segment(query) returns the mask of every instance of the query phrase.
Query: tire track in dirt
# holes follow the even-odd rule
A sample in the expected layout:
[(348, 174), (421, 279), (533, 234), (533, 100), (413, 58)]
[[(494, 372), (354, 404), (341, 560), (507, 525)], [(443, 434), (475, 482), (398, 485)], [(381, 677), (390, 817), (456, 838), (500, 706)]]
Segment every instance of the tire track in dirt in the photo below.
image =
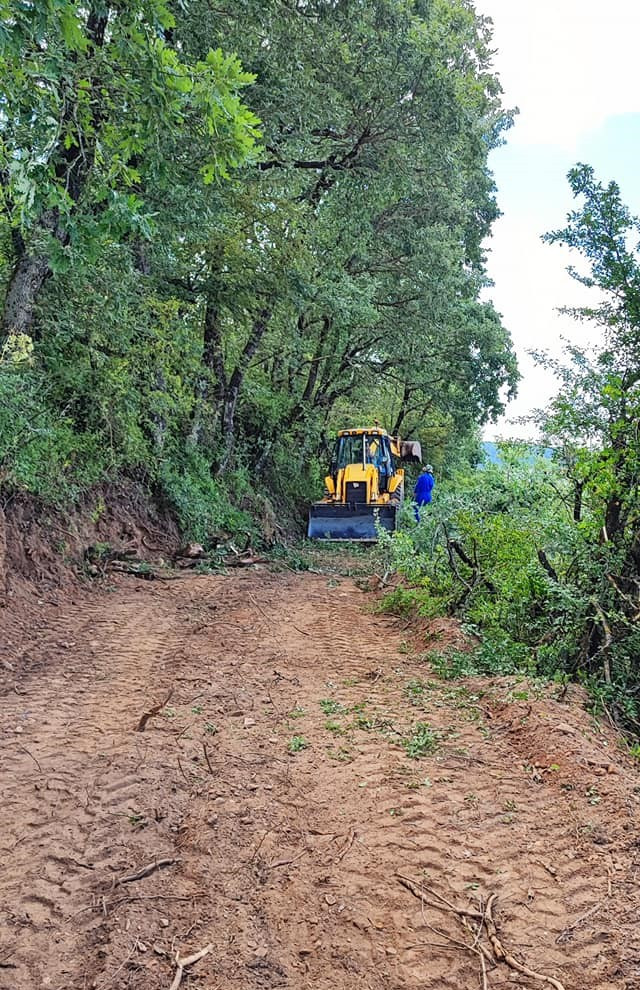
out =
[[(562, 705), (542, 689), (508, 681), (449, 683), (436, 680), (423, 659), (407, 654), (401, 633), (349, 581), (265, 572), (183, 579), (159, 589), (125, 582), (110, 596), (46, 614), (52, 619), (25, 645), (33, 670), (3, 701), (0, 825), (0, 988), (15, 990), (154, 990), (172, 983), (174, 950), (187, 954), (210, 942), (213, 951), (185, 975), (185, 985), (240, 988), (288, 987), (295, 990), (479, 988), (478, 957), (454, 945), (467, 936), (454, 917), (412, 897), (397, 881), (397, 872), (425, 881), (461, 906), (498, 894), (497, 920), (505, 945), (533, 968), (562, 979), (567, 990), (637, 990), (640, 982), (637, 959), (637, 776), (615, 749), (614, 735), (596, 731), (579, 705)], [(161, 856), (180, 862), (126, 887), (113, 887), (113, 879)], [(422, 721), (433, 731), (433, 753), (410, 760), (402, 744)], [(151, 720), (143, 734), (132, 731), (141, 713), (173, 684), (174, 694), (163, 715)], [(506, 965), (488, 971), (490, 988), (515, 984)], [(536, 985), (516, 976), (516, 986)]]
[[(29, 684), (24, 693), (4, 698), (2, 716), (4, 734), (0, 818), (4, 867), (0, 940), (12, 948), (12, 960), (20, 958), (19, 944), (24, 933), (29, 946), (28, 955), (13, 975), (27, 986), (64, 986), (76, 976), (77, 961), (88, 947), (77, 937), (96, 929), (96, 918), (85, 911), (95, 879), (117, 863), (120, 823), (133, 813), (144, 778), (135, 771), (135, 757), (122, 737), (129, 734), (155, 676), (180, 645), (170, 637), (171, 618), (164, 616), (160, 623), (149, 607), (141, 607), (139, 595), (122, 602), (74, 608), (49, 629), (69, 653), (69, 663)], [(68, 952), (68, 962), (42, 972), (42, 962), (49, 954), (54, 941), (61, 956)], [(39, 649), (46, 652), (51, 635)], [(45, 655), (37, 666), (47, 668)], [(82, 644), (76, 653), (72, 643)]]

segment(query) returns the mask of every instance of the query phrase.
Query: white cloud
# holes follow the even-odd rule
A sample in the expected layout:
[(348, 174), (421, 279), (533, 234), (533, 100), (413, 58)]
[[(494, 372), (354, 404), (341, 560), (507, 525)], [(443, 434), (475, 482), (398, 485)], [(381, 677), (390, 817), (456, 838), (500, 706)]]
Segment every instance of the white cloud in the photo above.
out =
[(520, 112), (510, 136), (510, 142), (529, 144), (549, 143), (569, 148), (585, 133), (598, 127), (609, 115), (640, 111), (640, 88), (638, 84), (638, 40), (640, 33), (640, 3), (635, 0), (528, 0), (475, 0), (478, 13), (490, 16), (494, 23), (495, 66), (500, 75), (508, 106), (519, 105)]
[[(597, 341), (598, 331), (557, 313), (556, 307), (585, 305), (588, 294), (565, 270), (571, 259), (567, 250), (543, 244), (539, 237), (543, 231), (563, 226), (567, 210), (574, 206), (565, 176), (567, 169), (586, 153), (604, 181), (626, 175), (625, 197), (640, 198), (640, 183), (630, 161), (636, 161), (637, 119), (621, 116), (640, 112), (640, 87), (637, 82), (637, 50), (640, 33), (640, 0), (525, 0), (476, 0), (476, 10), (494, 19), (494, 63), (504, 89), (504, 105), (519, 107), (520, 113), (507, 137), (508, 147), (493, 153), (491, 159), (498, 185), (498, 202), (505, 215), (495, 224), (492, 238), (486, 243), (490, 251), (488, 271), (496, 286), (489, 293), (513, 338), (523, 378), (517, 398), (497, 427), (487, 427), (486, 436), (531, 435), (530, 431), (508, 421), (545, 405), (558, 386), (550, 374), (532, 364), (527, 348), (549, 349), (556, 356), (562, 355), (562, 337), (582, 344)], [(618, 121), (612, 133), (611, 121)]]
[(485, 432), (487, 436), (533, 436), (536, 429), (512, 421), (546, 405), (558, 389), (558, 381), (546, 370), (536, 365), (528, 354), (529, 350), (545, 350), (557, 358), (562, 357), (566, 339), (585, 346), (598, 339), (598, 330), (557, 311), (561, 307), (581, 306), (595, 301), (588, 290), (569, 276), (566, 267), (572, 261), (568, 249), (543, 244), (529, 221), (506, 215), (495, 224), (493, 237), (488, 243), (490, 254), (489, 269), (497, 283), (489, 294), (512, 335), (522, 376), (517, 399), (510, 403), (506, 414), (497, 425), (488, 427)]

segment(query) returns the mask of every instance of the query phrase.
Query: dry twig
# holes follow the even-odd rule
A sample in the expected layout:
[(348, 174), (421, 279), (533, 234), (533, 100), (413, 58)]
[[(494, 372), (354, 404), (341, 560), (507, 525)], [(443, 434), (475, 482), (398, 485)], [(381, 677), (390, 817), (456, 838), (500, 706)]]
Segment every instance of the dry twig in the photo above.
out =
[(310, 851), (308, 848), (304, 848), (303, 850), (294, 857), (290, 859), (283, 860), (279, 860), (275, 862), (268, 865), (269, 869), (273, 869), (289, 865), (295, 862), (301, 858)]
[(436, 891), (422, 882), (416, 882), (401, 874), (396, 874), (398, 881), (415, 896), (422, 901), (425, 901), (424, 892), (436, 898), (439, 904), (434, 905), (443, 911), (443, 904), (450, 912), (459, 916), (463, 915), (479, 919), (484, 919), (484, 912), (480, 912), (473, 908), (459, 909)]
[(338, 854), (334, 861), (335, 864), (339, 863), (344, 857), (351, 848), (356, 838), (356, 833), (354, 829), (351, 829), (348, 836), (346, 843)]
[(21, 743), (17, 742), (18, 748), (31, 758), (37, 766), (40, 772), (43, 773), (42, 767), (37, 758), (32, 754), (28, 748)]
[(163, 859), (151, 862), (132, 874), (126, 875), (117, 879), (116, 884), (117, 885), (133, 882), (146, 877), (158, 870), (176, 864), (180, 860), (173, 858), (169, 859)]
[(497, 895), (492, 893), (487, 903), (485, 925), (497, 961), (503, 961), (512, 969), (528, 977), (550, 985), (556, 990), (565, 990), (563, 984), (554, 978), (537, 972), (522, 964), (506, 951), (498, 937), (495, 923), (493, 918), (492, 911)]
[(211, 775), (215, 776), (209, 757), (207, 748), (206, 743), (203, 742), (203, 749), (206, 762)]
[(565, 928), (556, 938), (556, 943), (561, 944), (568, 940), (570, 936), (582, 923), (595, 914), (602, 907), (602, 903), (599, 902), (593, 906), (584, 914), (578, 918), (570, 925)]
[(175, 959), (177, 967), (175, 975), (169, 990), (178, 990), (182, 980), (184, 969), (192, 965), (211, 952), (213, 948), (213, 944), (209, 944), (188, 957), (181, 957), (177, 952)]
[(173, 686), (164, 701), (159, 704), (154, 706), (142, 715), (136, 727), (135, 731), (140, 732), (144, 731), (148, 720), (153, 717), (159, 714), (166, 705), (167, 705), (173, 694)]

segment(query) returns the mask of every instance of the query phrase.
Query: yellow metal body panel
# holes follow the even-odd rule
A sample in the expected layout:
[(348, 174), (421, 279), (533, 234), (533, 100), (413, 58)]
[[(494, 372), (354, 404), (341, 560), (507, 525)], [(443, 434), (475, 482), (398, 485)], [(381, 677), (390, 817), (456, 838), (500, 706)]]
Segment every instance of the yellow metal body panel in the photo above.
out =
[[(387, 491), (380, 493), (380, 477), (378, 468), (372, 463), (363, 464), (358, 462), (350, 464), (339, 470), (335, 479), (330, 475), (325, 478), (326, 495), (321, 501), (325, 503), (346, 504), (346, 483), (366, 484), (366, 505), (385, 505), (391, 502), (397, 503), (404, 482), (405, 472), (400, 467), (388, 478)], [(372, 456), (376, 455), (379, 445), (374, 438), (388, 438), (393, 457), (400, 458), (400, 443), (398, 438), (392, 437), (382, 428), (375, 427), (371, 428), (357, 428), (338, 431), (338, 437), (360, 436), (365, 435), (373, 439), (370, 446)]]
[(341, 502), (346, 502), (346, 483), (354, 483), (366, 486), (366, 502), (370, 503), (378, 501), (378, 473), (374, 465), (367, 463), (366, 467), (359, 463), (348, 465), (338, 472), (336, 491), (336, 497)]
[(400, 488), (404, 481), (405, 475), (404, 469), (397, 469), (395, 473), (391, 478), (389, 482), (388, 489), (391, 494), (396, 491)]

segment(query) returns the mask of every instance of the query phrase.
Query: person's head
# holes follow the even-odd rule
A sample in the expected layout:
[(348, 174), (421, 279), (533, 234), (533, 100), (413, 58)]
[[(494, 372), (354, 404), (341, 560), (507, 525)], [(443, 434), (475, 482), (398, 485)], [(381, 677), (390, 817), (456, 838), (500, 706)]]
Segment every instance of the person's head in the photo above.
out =
[(433, 469), (432, 465), (428, 464), (427, 464), (423, 466), (423, 473), (428, 473), (433, 474)]

